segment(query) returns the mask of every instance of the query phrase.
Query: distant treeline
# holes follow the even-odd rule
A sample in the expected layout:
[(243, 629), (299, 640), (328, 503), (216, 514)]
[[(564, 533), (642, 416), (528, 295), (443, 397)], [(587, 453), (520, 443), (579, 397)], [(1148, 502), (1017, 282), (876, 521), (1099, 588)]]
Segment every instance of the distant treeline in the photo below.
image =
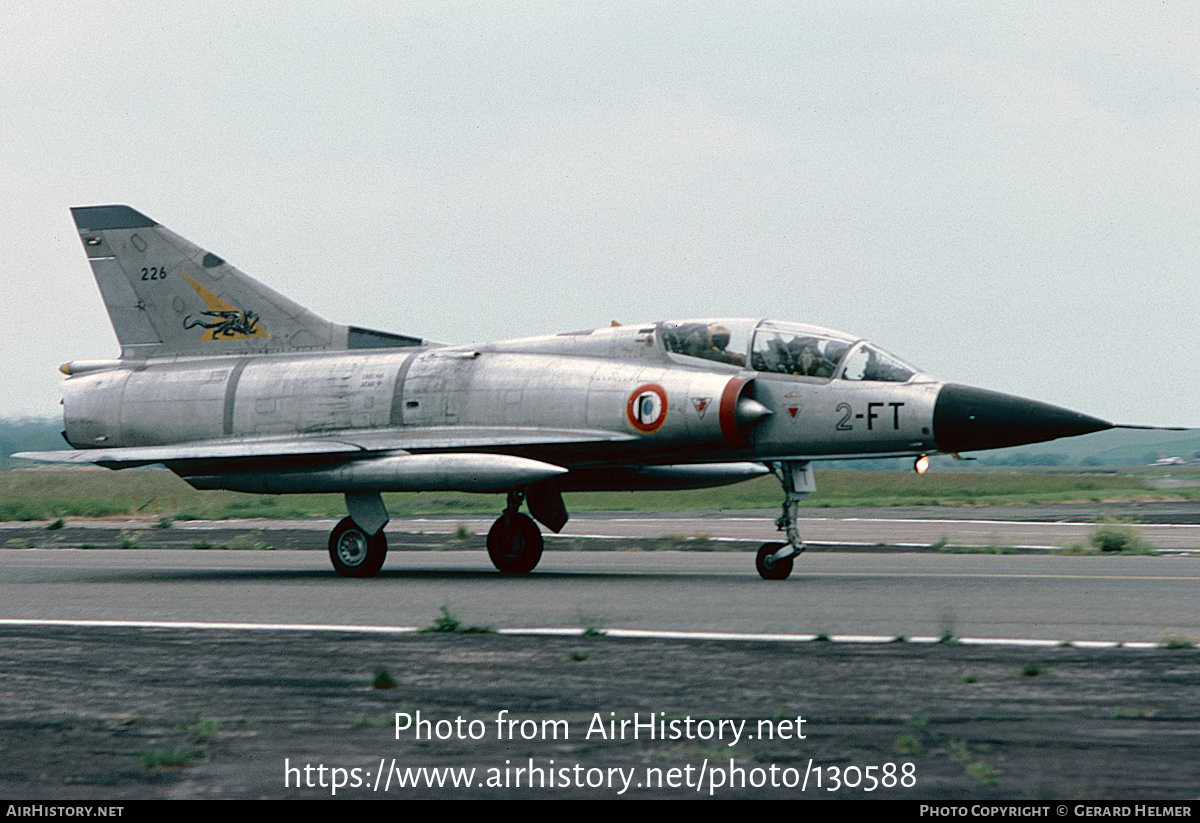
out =
[(10, 458), (14, 452), (23, 451), (64, 449), (69, 447), (61, 435), (62, 421), (51, 418), (20, 418), (18, 419), (0, 419), (0, 467), (8, 469), (17, 466), (31, 466), (31, 462)]

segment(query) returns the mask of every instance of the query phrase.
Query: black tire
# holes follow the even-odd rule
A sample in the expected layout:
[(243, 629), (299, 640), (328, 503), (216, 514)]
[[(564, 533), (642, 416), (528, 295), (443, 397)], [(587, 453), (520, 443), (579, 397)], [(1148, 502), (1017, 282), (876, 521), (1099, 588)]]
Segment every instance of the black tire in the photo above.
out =
[(372, 536), (367, 535), (350, 517), (346, 517), (333, 529), (329, 541), (329, 553), (335, 571), (342, 577), (359, 578), (367, 578), (376, 576), (384, 563), (387, 551), (387, 541), (383, 530)]
[(792, 571), (795, 554), (768, 564), (767, 557), (786, 546), (782, 543), (766, 543), (761, 546), (757, 553), (755, 563), (757, 571), (762, 578), (768, 580), (782, 580), (788, 578)]
[(539, 561), (543, 551), (544, 542), (539, 528), (531, 518), (523, 513), (504, 514), (496, 521), (488, 534), (487, 541), (488, 554), (495, 567), (503, 574), (525, 574), (533, 570)]

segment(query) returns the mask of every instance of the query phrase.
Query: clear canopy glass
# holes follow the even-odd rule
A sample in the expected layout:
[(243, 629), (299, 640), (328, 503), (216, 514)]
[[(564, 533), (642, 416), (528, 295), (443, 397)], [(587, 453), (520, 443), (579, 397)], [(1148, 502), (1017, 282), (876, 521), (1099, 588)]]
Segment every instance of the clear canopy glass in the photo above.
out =
[(843, 358), (855, 343), (853, 339), (817, 327), (762, 321), (754, 336), (751, 365), (754, 370), (824, 378), (834, 377)]
[(821, 379), (840, 379), (860, 381), (906, 382), (919, 371), (874, 345), (839, 332), (810, 325), (766, 320), (730, 319), (710, 319), (660, 323), (659, 330), (664, 346), (672, 354), (750, 368), (759, 371)]
[(744, 366), (746, 362), (745, 355), (750, 334), (756, 321), (742, 319), (701, 320), (660, 323), (660, 334), (667, 351), (675, 354), (735, 365)]
[(845, 360), (840, 376), (848, 380), (904, 382), (910, 379), (917, 371), (897, 358), (870, 344), (863, 342)]

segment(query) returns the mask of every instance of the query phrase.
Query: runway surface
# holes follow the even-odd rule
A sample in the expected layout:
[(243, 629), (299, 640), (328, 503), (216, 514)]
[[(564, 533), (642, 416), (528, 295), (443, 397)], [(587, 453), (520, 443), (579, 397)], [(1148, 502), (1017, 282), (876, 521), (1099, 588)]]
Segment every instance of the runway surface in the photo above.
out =
[(393, 552), (376, 580), (348, 580), (335, 577), (324, 553), (309, 551), (127, 550), (9, 550), (0, 551), (0, 614), (1, 618), (178, 621), (428, 626), (444, 605), (467, 623), (497, 628), (558, 627), (898, 636), (953, 634), (972, 637), (1155, 642), (1170, 634), (1200, 636), (1200, 559), (1189, 557), (890, 554), (827, 552), (802, 555), (789, 581), (761, 581), (745, 552), (608, 551), (547, 552), (535, 573), (524, 577), (499, 576), (481, 551)]

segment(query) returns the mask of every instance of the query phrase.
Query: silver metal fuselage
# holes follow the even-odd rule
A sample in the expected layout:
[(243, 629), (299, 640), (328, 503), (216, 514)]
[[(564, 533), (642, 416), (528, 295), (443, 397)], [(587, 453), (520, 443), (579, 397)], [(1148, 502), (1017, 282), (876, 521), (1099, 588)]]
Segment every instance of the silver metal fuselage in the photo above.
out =
[[(818, 458), (845, 455), (906, 455), (934, 451), (933, 410), (942, 383), (920, 374), (905, 383), (846, 380), (760, 372), (667, 352), (654, 324), (496, 342), (477, 347), (435, 346), (375, 350), (176, 358), (101, 364), (64, 382), (64, 412), (67, 439), (79, 448), (146, 447), (198, 441), (321, 434), (358, 443), (385, 443), (389, 434), (438, 430), (443, 436), (436, 451), (447, 451), (444, 436), (478, 427), (604, 431), (621, 437), (604, 445), (524, 443), (507, 447), (501, 442), (470, 451), (528, 456), (570, 469)], [(630, 406), (645, 387), (658, 387), (667, 400), (655, 421), (642, 426)], [(764, 406), (748, 420), (739, 402), (749, 398)]]

